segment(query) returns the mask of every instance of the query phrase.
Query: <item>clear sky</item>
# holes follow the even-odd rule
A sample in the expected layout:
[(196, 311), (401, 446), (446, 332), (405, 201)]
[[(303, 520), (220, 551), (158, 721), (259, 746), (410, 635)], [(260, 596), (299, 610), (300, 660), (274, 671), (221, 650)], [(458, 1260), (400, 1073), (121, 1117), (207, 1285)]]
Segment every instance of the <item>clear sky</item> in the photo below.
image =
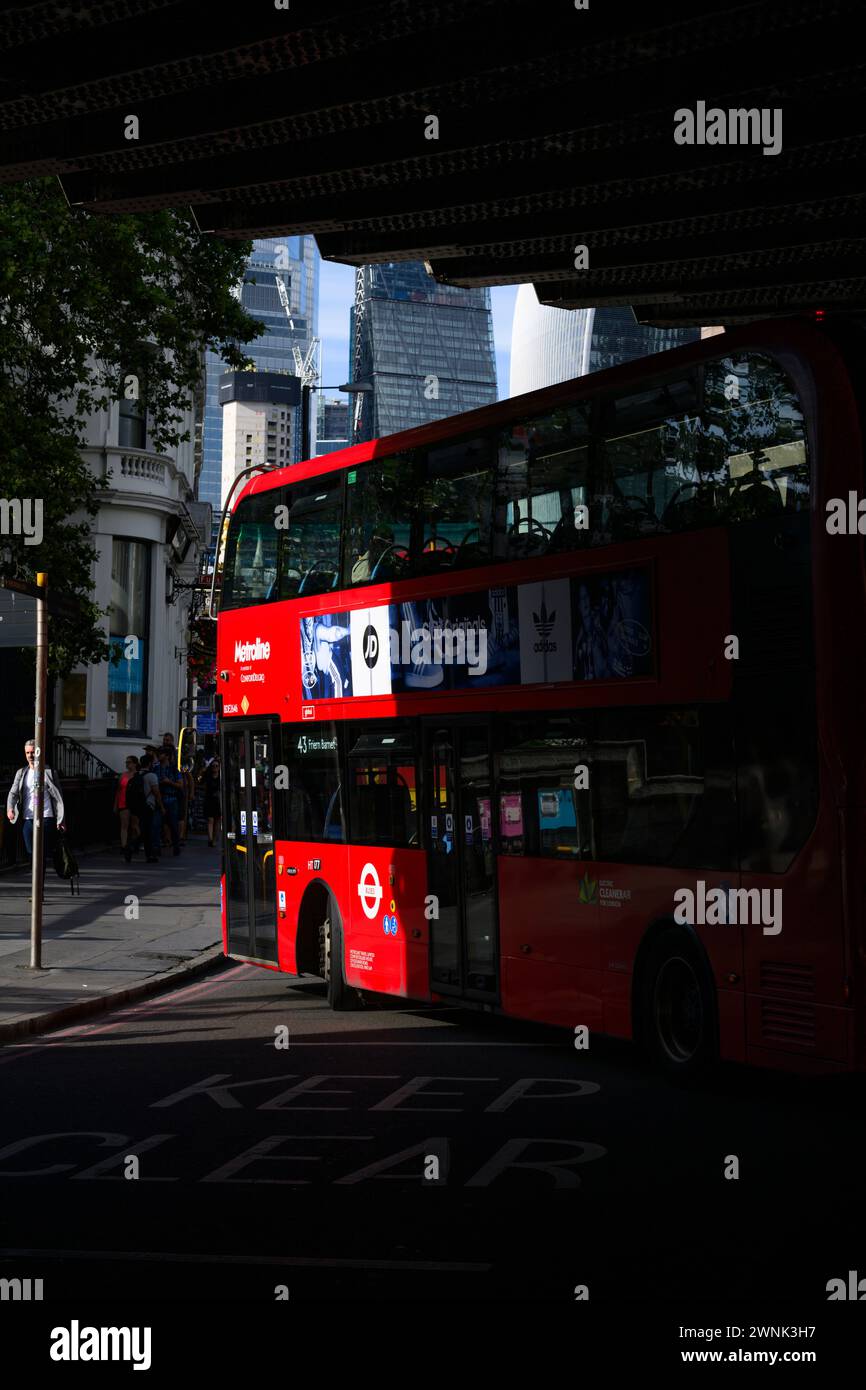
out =
[[(348, 380), (349, 360), (349, 312), (354, 299), (355, 272), (352, 267), (321, 260), (319, 296), (319, 335), (321, 339), (321, 384), (326, 387), (336, 386)], [(503, 399), (509, 395), (509, 375), (511, 328), (516, 287), (495, 287), (491, 290), (499, 398)]]

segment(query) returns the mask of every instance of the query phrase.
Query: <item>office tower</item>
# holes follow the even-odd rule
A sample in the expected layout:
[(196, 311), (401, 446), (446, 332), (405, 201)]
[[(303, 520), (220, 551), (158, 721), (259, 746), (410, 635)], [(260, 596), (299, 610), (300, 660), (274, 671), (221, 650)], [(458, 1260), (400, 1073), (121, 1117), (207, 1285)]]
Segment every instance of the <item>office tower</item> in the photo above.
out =
[(497, 398), (496, 374), (490, 296), (487, 289), (466, 289), (438, 284), (419, 262), (394, 262), (361, 267), (357, 270), (351, 362), (355, 381), (371, 381), (374, 390), (356, 395), (352, 423), (352, 442), (379, 437), (495, 402)]
[(510, 396), (518, 395), (624, 362), (653, 354), (700, 339), (699, 328), (665, 329), (640, 326), (629, 307), (565, 310), (539, 304), (532, 284), (519, 286), (513, 316), (510, 371)]
[(242, 470), (255, 464), (277, 467), (289, 465), (296, 455), (297, 413), (301, 397), (298, 377), (276, 372), (235, 372), (223, 374), (219, 381), (219, 402), (223, 413), (222, 432), (222, 497), (227, 499), (237, 476)]
[[(255, 240), (239, 295), (244, 308), (265, 325), (265, 333), (243, 347), (243, 352), (253, 360), (257, 372), (296, 374), (294, 346), (305, 356), (317, 329), (319, 256), (312, 236), (289, 236)], [(219, 398), (220, 377), (230, 370), (218, 355), (209, 351), (206, 355), (206, 394), (202, 449), (202, 465), (198, 488), (199, 499), (210, 502), (218, 515), (224, 499), (221, 489), (223, 465), (222, 429), (223, 423)], [(287, 462), (299, 462), (301, 445), (299, 407), (295, 407), (292, 431), (293, 456)], [(278, 275), (282, 280), (288, 300), (288, 313), (284, 306), (276, 283)]]

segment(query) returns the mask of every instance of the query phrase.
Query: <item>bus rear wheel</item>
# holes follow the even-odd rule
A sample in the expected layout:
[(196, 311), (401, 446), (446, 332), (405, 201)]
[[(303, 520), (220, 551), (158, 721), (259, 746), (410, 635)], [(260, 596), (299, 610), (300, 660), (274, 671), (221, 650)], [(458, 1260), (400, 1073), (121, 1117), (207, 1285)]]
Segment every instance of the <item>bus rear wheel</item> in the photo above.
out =
[(688, 933), (672, 928), (661, 933), (652, 943), (644, 974), (641, 1038), (653, 1061), (672, 1077), (690, 1078), (706, 1074), (718, 1061), (718, 1027), (714, 984), (707, 965), (698, 947)]
[(319, 956), (320, 974), (326, 983), (328, 1004), (334, 1011), (348, 1011), (362, 1007), (359, 991), (347, 985), (343, 971), (343, 952), (342, 933), (333, 902), (329, 901), (326, 916), (319, 928)]

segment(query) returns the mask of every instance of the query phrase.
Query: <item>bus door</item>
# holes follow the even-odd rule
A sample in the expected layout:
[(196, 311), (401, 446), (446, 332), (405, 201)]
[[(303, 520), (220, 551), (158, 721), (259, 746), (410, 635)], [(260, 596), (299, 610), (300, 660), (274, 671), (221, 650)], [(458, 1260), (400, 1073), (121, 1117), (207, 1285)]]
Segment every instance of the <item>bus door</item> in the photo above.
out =
[(429, 892), (437, 898), (438, 915), (430, 920), (430, 984), (433, 992), (492, 1002), (498, 998), (498, 929), (493, 831), (490, 731), (486, 725), (439, 720), (425, 728), (425, 804)]
[(231, 955), (255, 961), (277, 963), (273, 804), (273, 756), (275, 727), (264, 722), (239, 727), (222, 725), (222, 777), (224, 789), (224, 831), (228, 949)]

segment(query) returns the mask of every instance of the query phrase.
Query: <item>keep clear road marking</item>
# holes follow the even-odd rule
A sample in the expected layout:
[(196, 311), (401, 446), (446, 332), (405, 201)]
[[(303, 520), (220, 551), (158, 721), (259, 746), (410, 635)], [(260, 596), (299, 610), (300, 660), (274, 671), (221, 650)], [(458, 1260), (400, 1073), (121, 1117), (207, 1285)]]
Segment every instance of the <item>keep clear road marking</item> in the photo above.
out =
[(392, 1260), (356, 1258), (300, 1257), (153, 1252), (95, 1251), (27, 1248), (13, 1249), (0, 1249), (0, 1257), (19, 1259), (50, 1259), (113, 1262), (168, 1262), (202, 1264), (216, 1264), (265, 1265), (319, 1268), (488, 1273), (493, 1266), (489, 1263), (438, 1261)]

